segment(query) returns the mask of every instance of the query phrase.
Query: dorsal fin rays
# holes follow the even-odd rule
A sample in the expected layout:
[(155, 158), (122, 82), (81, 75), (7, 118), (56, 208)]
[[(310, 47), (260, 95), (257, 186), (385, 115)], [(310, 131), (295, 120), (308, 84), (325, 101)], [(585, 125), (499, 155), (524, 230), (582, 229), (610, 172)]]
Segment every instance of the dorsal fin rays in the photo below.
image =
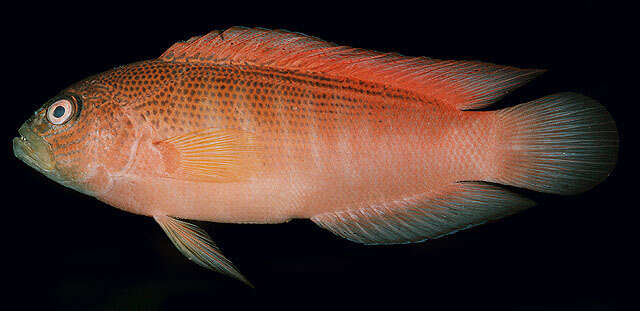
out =
[(168, 216), (154, 216), (154, 218), (179, 251), (190, 260), (205, 268), (210, 269), (237, 279), (252, 287), (254, 286), (234, 267), (232, 262), (224, 256), (216, 245), (207, 233), (196, 225)]
[(394, 53), (384, 53), (337, 45), (308, 35), (280, 30), (271, 30), (260, 28), (233, 27), (223, 32), (215, 31), (203, 36), (192, 38), (186, 42), (175, 44), (159, 57), (163, 60), (179, 62), (199, 62), (230, 65), (235, 64), (243, 64), (272, 67), (276, 69), (310, 72), (383, 84), (397, 88), (415, 92), (426, 101), (437, 101), (461, 110), (476, 109), (485, 107), (519, 86), (531, 80), (544, 71), (535, 69), (521, 69), (474, 61), (437, 60), (424, 57), (409, 57)]

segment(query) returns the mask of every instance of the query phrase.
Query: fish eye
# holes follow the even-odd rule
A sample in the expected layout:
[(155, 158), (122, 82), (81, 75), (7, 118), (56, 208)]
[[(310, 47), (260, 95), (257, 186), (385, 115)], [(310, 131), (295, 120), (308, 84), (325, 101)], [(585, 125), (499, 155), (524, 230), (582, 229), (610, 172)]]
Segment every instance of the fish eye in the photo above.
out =
[(70, 119), (73, 114), (73, 104), (67, 99), (59, 99), (50, 105), (47, 110), (47, 118), (49, 122), (56, 125), (60, 125), (64, 123)]

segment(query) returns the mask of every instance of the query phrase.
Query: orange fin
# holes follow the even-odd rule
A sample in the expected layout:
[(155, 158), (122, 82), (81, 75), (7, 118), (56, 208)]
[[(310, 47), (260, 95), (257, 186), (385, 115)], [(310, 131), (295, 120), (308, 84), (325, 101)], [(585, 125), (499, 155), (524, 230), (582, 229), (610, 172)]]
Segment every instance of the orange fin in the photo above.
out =
[(515, 213), (533, 205), (532, 201), (497, 186), (481, 183), (466, 182), (455, 184), (442, 191), (422, 197), (407, 199), (377, 206), (328, 213), (317, 215), (311, 218), (315, 223), (339, 236), (358, 243), (369, 244), (392, 244), (416, 242), (437, 238)]
[(180, 62), (195, 62), (216, 64), (265, 66), (277, 69), (317, 73), (378, 83), (419, 93), (426, 101), (438, 101), (462, 110), (483, 108), (512, 90), (536, 77), (544, 71), (533, 69), (521, 69), (474, 61), (462, 61), (440, 60), (423, 57), (408, 57), (393, 53), (383, 53), (337, 45), (311, 36), (282, 30), (272, 30), (256, 28), (233, 27), (223, 32), (215, 31), (203, 36), (192, 38), (188, 41), (176, 43), (160, 56), (160, 60)]
[(205, 268), (213, 270), (237, 279), (252, 287), (253, 286), (234, 266), (230, 260), (223, 256), (220, 250), (215, 244), (207, 233), (196, 225), (167, 216), (154, 216), (154, 218), (180, 252), (190, 260)]
[(502, 161), (505, 167), (492, 181), (543, 192), (562, 194), (575, 194), (588, 190), (604, 180), (615, 167), (618, 151), (618, 136), (614, 120), (604, 107), (594, 100), (582, 95), (573, 93), (560, 93), (502, 110), (496, 112), (505, 137), (502, 153)]
[(165, 158), (165, 162), (170, 171), (171, 176), (176, 178), (196, 181), (215, 182), (231, 182), (241, 180), (250, 175), (254, 167), (255, 157), (259, 151), (253, 134), (247, 131), (230, 129), (206, 129), (156, 142), (155, 145), (162, 151)]

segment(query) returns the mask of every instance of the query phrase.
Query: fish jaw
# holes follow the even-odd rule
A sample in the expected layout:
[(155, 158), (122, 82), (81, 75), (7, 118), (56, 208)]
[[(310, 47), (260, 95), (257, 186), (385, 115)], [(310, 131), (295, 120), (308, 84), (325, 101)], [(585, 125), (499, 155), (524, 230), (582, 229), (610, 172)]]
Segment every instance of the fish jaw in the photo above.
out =
[(15, 137), (13, 140), (13, 150), (15, 156), (29, 166), (51, 179), (67, 187), (75, 188), (69, 180), (61, 175), (59, 171), (56, 167), (56, 164), (51, 147), (46, 141), (32, 130), (27, 121), (18, 130), (20, 137)]
[(18, 131), (21, 137), (15, 137), (13, 140), (13, 150), (16, 157), (31, 167), (46, 175), (55, 174), (55, 164), (50, 146), (44, 139), (33, 132), (25, 122)]

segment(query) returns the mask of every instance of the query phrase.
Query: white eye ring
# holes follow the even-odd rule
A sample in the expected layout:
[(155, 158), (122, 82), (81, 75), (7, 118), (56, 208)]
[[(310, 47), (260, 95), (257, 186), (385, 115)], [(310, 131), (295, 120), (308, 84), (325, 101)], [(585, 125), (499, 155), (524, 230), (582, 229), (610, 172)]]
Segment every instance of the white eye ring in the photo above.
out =
[(53, 124), (58, 125), (62, 124), (69, 120), (73, 113), (73, 105), (69, 100), (65, 99), (60, 99), (49, 106), (47, 110), (47, 117), (49, 121)]

